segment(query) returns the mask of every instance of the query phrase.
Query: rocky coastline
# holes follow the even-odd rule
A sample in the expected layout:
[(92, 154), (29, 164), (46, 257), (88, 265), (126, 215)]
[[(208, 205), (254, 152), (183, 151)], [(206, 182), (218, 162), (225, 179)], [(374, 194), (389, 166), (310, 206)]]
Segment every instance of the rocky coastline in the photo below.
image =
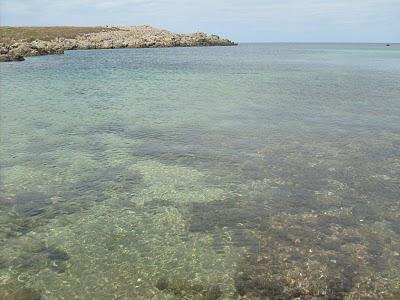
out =
[(86, 49), (104, 49), (127, 48), (149, 48), (172, 47), (218, 46), (232, 46), (237, 44), (227, 39), (221, 38), (216, 35), (211, 35), (201, 32), (190, 34), (177, 34), (164, 30), (145, 25), (140, 26), (135, 26), (113, 27), (106, 26), (103, 31), (79, 35), (74, 38), (70, 38), (58, 37), (49, 41), (37, 39), (32, 41), (22, 40), (15, 41), (12, 43), (0, 43), (0, 62), (15, 61), (23, 61), (24, 57), (57, 54), (63, 54), (65, 50)]

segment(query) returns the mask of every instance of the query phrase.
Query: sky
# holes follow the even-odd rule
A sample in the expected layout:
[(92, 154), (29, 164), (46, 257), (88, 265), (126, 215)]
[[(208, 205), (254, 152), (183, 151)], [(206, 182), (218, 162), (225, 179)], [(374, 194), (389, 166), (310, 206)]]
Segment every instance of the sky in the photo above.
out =
[(400, 0), (239, 0), (101, 0), (0, 0), (0, 22), (1, 26), (90, 25), (127, 25), (146, 24), (176, 32), (185, 33), (200, 31), (217, 34), (241, 42), (396, 42), (400, 42)]

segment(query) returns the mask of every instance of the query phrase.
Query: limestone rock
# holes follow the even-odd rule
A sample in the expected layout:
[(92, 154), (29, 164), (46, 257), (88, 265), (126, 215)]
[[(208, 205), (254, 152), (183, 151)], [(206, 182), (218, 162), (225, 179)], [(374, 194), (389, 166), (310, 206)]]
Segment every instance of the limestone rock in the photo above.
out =
[(80, 35), (73, 39), (57, 38), (51, 41), (47, 41), (35, 40), (30, 43), (22, 41), (10, 45), (0, 44), (0, 61), (23, 60), (23, 56), (31, 56), (55, 54), (63, 54), (64, 50), (87, 49), (102, 49), (125, 48), (146, 48), (169, 47), (217, 46), (231, 46), (236, 44), (229, 40), (223, 39), (216, 35), (211, 35), (201, 32), (190, 34), (177, 34), (164, 30), (145, 25), (133, 26), (114, 27), (116, 30), (111, 31), (107, 30), (95, 33), (91, 33)]

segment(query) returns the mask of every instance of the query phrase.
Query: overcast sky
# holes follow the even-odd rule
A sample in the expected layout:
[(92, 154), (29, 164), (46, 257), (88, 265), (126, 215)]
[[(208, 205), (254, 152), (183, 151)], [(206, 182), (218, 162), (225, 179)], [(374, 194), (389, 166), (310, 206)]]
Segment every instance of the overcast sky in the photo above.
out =
[(221, 35), (242, 42), (388, 42), (400, 42), (400, 0), (244, 0), (98, 0), (0, 0), (0, 21), (1, 25), (101, 25), (109, 24), (122, 25), (147, 24), (177, 32), (185, 32), (204, 31)]

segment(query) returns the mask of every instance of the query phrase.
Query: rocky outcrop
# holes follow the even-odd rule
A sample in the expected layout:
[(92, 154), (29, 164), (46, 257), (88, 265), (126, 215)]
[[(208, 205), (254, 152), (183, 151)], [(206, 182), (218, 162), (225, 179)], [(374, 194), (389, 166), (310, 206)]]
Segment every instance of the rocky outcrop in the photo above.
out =
[(7, 61), (24, 60), (23, 56), (24, 57), (29, 56), (34, 56), (54, 54), (64, 54), (64, 46), (56, 41), (35, 41), (31, 42), (20, 42), (12, 44), (13, 45), (0, 44), (0, 61)]
[(221, 38), (216, 35), (209, 35), (205, 33), (183, 34), (175, 34), (168, 31), (154, 28), (150, 26), (128, 26), (126, 27), (118, 27), (118, 30), (111, 31), (107, 30), (95, 33), (91, 33), (78, 36), (74, 39), (60, 38), (50, 41), (44, 41), (38, 40), (31, 42), (20, 42), (10, 45), (0, 44), (0, 61), (8, 61), (23, 60), (23, 57), (54, 54), (63, 54), (64, 50), (87, 49), (102, 49), (125, 48), (146, 48), (169, 47), (183, 47), (206, 46), (231, 46), (236, 44), (229, 40)]

